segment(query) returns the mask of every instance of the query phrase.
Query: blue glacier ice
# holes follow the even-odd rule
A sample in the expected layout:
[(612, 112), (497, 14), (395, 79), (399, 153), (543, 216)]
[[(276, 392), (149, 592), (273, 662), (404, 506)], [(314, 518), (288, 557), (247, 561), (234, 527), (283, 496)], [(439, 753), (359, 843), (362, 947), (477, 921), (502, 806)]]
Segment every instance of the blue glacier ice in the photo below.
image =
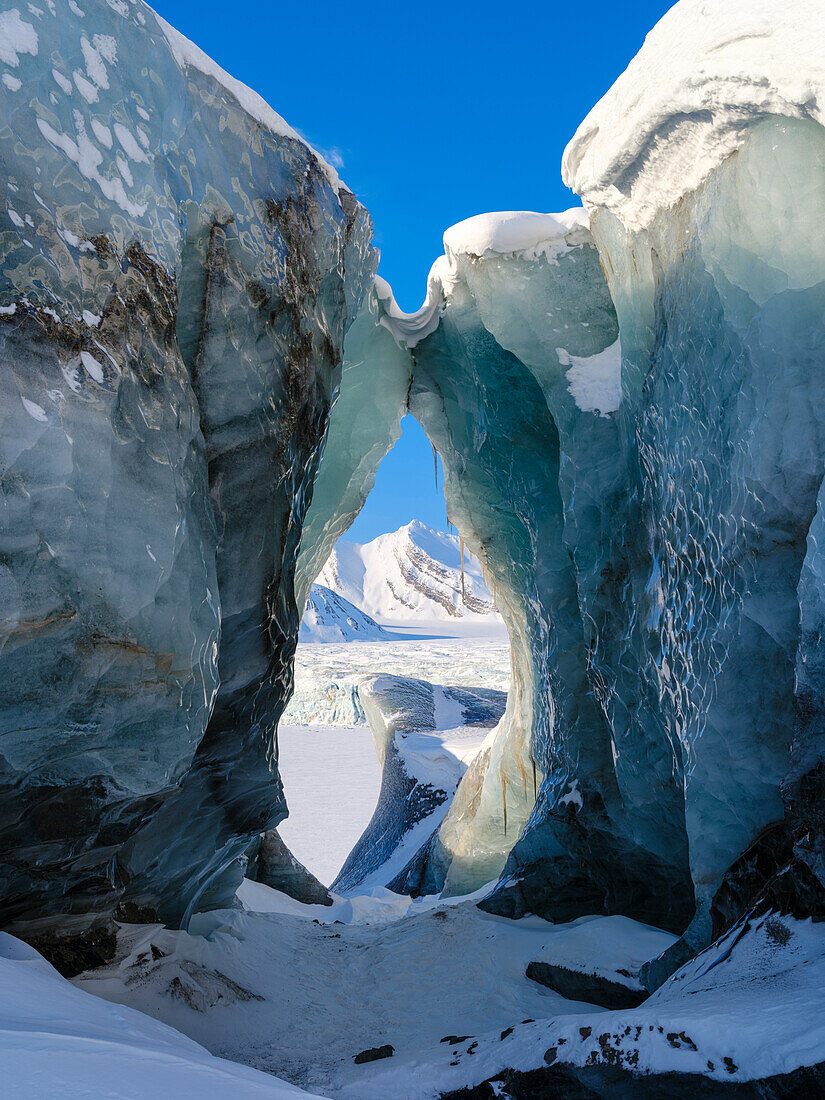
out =
[(108, 909), (122, 896), (175, 922), (204, 895), (229, 901), (242, 874), (240, 858), (254, 833), (276, 824), (285, 811), (276, 766), (275, 727), (289, 687), (298, 616), (291, 582), (305, 513), (340, 373), (343, 340), (376, 267), (368, 217), (326, 164), (259, 98), (227, 76), (143, 4), (94, 3), (2, 12), (4, 80), (0, 114), (3, 201), (0, 207), (0, 299), (3, 647), (0, 656), (0, 780), (3, 804), (0, 894), (4, 919)]

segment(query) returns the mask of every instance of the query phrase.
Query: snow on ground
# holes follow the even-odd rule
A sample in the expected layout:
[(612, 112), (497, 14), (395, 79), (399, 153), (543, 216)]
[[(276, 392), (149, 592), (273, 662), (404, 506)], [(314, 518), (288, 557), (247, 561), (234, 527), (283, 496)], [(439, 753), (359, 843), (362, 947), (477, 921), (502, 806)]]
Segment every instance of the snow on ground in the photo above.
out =
[[(751, 926), (746, 935), (737, 927), (722, 943), (711, 948), (681, 970), (640, 1007), (617, 1011), (551, 1009), (545, 1018), (516, 1026), (503, 1038), (489, 1028), (471, 1054), (466, 1043), (458, 1060), (447, 1049), (424, 1053), (412, 1068), (392, 1061), (378, 1063), (371, 1077), (353, 1088), (348, 1081), (336, 1094), (359, 1100), (382, 1100), (387, 1096), (433, 1097), (444, 1091), (477, 1083), (510, 1068), (527, 1070), (550, 1064), (621, 1066), (640, 1074), (673, 1072), (704, 1075), (725, 1084), (789, 1073), (800, 1066), (811, 1066), (825, 1059), (825, 1015), (822, 1011), (822, 987), (825, 980), (825, 931), (821, 924), (767, 915)], [(632, 931), (628, 946), (617, 929), (599, 928), (592, 917), (594, 938), (604, 932), (603, 945), (617, 960), (625, 949), (634, 958), (644, 946)], [(553, 934), (562, 940), (581, 923), (553, 928)], [(588, 955), (575, 950), (581, 969), (588, 969)], [(663, 1085), (662, 1096), (671, 1091)]]
[[(558, 926), (532, 916), (515, 922), (482, 913), (474, 903), (482, 893), (448, 902), (402, 898), (380, 889), (324, 907), (303, 906), (260, 884), (245, 883), (240, 896), (251, 912), (223, 911), (197, 917), (189, 934), (136, 926), (123, 928), (120, 963), (77, 979), (79, 987), (142, 1010), (175, 1027), (217, 1054), (274, 1073), (325, 1096), (369, 1100), (432, 1098), (441, 1091), (481, 1081), (508, 1066), (527, 1069), (544, 1064), (547, 1050), (561, 1063), (635, 1065), (639, 1071), (701, 1072), (721, 1081), (742, 1081), (821, 1061), (825, 1047), (825, 1020), (820, 1010), (825, 967), (825, 930), (809, 921), (763, 916), (741, 937), (736, 933), (689, 964), (641, 1007), (613, 1012), (565, 999), (525, 977), (527, 963), (539, 959), (609, 976), (623, 969), (631, 974), (673, 942), (674, 937), (621, 917), (590, 917)], [(396, 1049), (392, 1058), (364, 1065), (353, 1063), (358, 1052), (388, 1043)]]
[(289, 1084), (241, 1065), (217, 1059), (190, 1039), (147, 1015), (114, 1005), (89, 994), (67, 982), (33, 948), (7, 934), (0, 933), (0, 1092), (13, 1100), (100, 1100), (156, 1100), (165, 1096), (181, 1100), (253, 1100), (279, 1100), (304, 1094)]
[(365, 725), (353, 727), (315, 727), (280, 725), (279, 730), (279, 767), (286, 795), (290, 816), (278, 826), (279, 834), (298, 860), (326, 885), (330, 884), (368, 823), (376, 806), (381, 782), (381, 773), (370, 729)]
[[(603, 1011), (566, 999), (525, 978), (527, 963), (541, 956), (551, 942), (572, 934), (581, 947), (583, 925), (588, 925), (589, 943), (602, 951), (609, 944), (614, 965), (632, 968), (673, 941), (673, 937), (620, 918), (594, 918), (558, 928), (536, 917), (513, 921), (483, 913), (474, 905), (478, 895), (445, 903), (396, 897), (383, 889), (327, 907), (303, 907), (261, 884), (247, 883), (240, 894), (246, 903), (271, 912), (222, 911), (197, 917), (190, 930), (206, 937), (137, 926), (123, 929), (121, 963), (76, 979), (80, 988), (143, 1010), (181, 1030), (216, 1053), (264, 1069), (324, 1095), (359, 1098), (420, 1097), (436, 1096), (442, 1082), (467, 1081), (475, 1056), (465, 1054), (471, 1042), (482, 1038), (501, 1047), (500, 1032), (527, 1019), (546, 1020), (588, 1013), (591, 1020)], [(388, 1061), (356, 1066), (353, 1059), (360, 1051), (388, 1043), (397, 1053)], [(458, 1044), (440, 1042), (450, 1035), (471, 1037)], [(246, 991), (248, 1000), (232, 993), (233, 988)], [(210, 990), (205, 1006), (199, 988)]]

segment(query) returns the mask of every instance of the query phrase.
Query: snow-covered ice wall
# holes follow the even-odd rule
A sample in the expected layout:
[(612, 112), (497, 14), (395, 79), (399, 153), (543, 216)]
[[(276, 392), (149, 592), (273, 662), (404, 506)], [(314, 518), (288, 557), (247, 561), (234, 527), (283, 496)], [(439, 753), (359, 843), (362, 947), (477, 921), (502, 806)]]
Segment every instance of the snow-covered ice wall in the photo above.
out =
[(0, 909), (4, 921), (80, 911), (110, 911), (122, 896), (175, 922), (194, 906), (231, 901), (249, 837), (283, 817), (284, 804), (276, 767), (275, 726), (289, 689), (297, 625), (293, 575), (302, 525), (340, 372), (344, 336), (375, 270), (369, 218), (332, 171), (259, 97), (236, 82), (140, 2), (53, 2), (38, 7), (4, 6), (0, 13), (0, 179), (0, 385), (2, 651), (0, 655)]
[(623, 435), (634, 444), (638, 465), (636, 494), (649, 538), (643, 598), (637, 607), (647, 654), (644, 673), (683, 777), (686, 826), (697, 911), (688, 940), (701, 945), (718, 929), (720, 898), (736, 888), (727, 869), (748, 846), (775, 871), (793, 846), (798, 875), (821, 875), (823, 838), (821, 517), (825, 443), (822, 420), (825, 350), (825, 238), (818, 229), (825, 203), (825, 11), (817, 2), (725, 4), (682, 0), (651, 33), (638, 57), (584, 123), (564, 154), (565, 177), (587, 204), (619, 319), (623, 353)]

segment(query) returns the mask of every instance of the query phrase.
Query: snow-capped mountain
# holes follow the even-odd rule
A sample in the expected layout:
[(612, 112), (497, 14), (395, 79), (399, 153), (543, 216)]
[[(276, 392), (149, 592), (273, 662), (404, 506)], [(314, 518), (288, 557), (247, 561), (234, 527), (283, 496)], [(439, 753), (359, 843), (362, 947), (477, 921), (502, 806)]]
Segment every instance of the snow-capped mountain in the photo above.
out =
[(337, 593), (320, 584), (313, 584), (306, 605), (300, 628), (299, 640), (303, 642), (341, 642), (357, 640), (380, 640), (387, 637), (386, 632), (369, 616)]
[(419, 521), (414, 520), (396, 531), (382, 535), (364, 545), (340, 540), (318, 578), (318, 582), (337, 593), (377, 620), (449, 620), (457, 618), (479, 619), (497, 614), (493, 597), (484, 580), (480, 564), (465, 548), (462, 577), (460, 537), (431, 529)]

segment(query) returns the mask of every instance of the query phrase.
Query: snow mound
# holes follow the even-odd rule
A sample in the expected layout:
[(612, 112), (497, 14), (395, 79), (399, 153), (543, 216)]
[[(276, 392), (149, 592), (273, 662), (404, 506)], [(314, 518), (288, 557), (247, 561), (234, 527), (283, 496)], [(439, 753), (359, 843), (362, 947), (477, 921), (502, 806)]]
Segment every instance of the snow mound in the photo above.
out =
[(415, 520), (397, 531), (383, 535), (364, 545), (339, 541), (318, 578), (320, 583), (380, 621), (443, 620), (498, 618), (492, 594), (485, 583), (480, 563), (465, 550), (462, 581), (461, 544), (458, 536), (436, 531)]
[(647, 35), (644, 45), (625, 72), (587, 116), (564, 152), (562, 176), (588, 207), (605, 206), (631, 230), (645, 229), (659, 211), (672, 207), (685, 194), (697, 188), (716, 166), (742, 145), (753, 125), (771, 115), (825, 122), (825, 7), (820, 0), (797, 0), (779, 5), (772, 0), (680, 0)]
[(302, 620), (299, 636), (300, 642), (321, 643), (346, 642), (357, 640), (380, 640), (388, 637), (386, 631), (368, 615), (337, 593), (322, 585), (314, 584), (311, 589)]
[(0, 931), (0, 1068), (4, 1095), (20, 1100), (41, 1100), (49, 1095), (66, 1100), (105, 1096), (110, 1100), (149, 1100), (173, 1096), (178, 1100), (221, 1100), (228, 1096), (242, 1100), (257, 1098), (283, 1098), (311, 1095), (270, 1075), (211, 1055), (202, 1046), (165, 1024), (135, 1010), (107, 1002), (68, 983), (34, 948)]
[(518, 211), (483, 213), (464, 220), (447, 229), (442, 237), (447, 258), (465, 255), (483, 258), (496, 254), (514, 254), (536, 256), (550, 246), (553, 250), (564, 247), (565, 238), (576, 228), (589, 229), (589, 216), (583, 208), (574, 208), (562, 213), (552, 214)]

